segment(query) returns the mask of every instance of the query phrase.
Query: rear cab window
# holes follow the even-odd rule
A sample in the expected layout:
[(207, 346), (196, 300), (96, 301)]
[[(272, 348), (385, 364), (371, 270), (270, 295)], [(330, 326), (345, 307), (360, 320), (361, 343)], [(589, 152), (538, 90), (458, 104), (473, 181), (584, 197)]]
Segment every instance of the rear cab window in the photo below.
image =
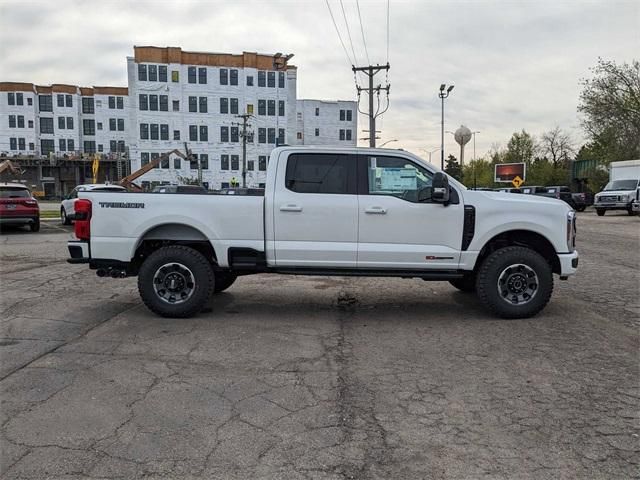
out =
[(357, 194), (356, 177), (356, 166), (355, 157), (347, 154), (319, 153), (296, 153), (289, 155), (287, 161), (285, 179), (285, 187), (291, 191), (306, 194)]

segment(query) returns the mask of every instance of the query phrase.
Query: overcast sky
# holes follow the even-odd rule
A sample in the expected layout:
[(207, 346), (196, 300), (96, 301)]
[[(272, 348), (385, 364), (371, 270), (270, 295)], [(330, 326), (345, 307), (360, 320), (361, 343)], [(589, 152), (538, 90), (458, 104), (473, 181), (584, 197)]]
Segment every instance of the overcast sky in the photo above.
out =
[[(478, 157), (497, 142), (504, 146), (513, 132), (524, 128), (535, 136), (558, 125), (570, 132), (578, 143), (583, 140), (576, 111), (581, 79), (588, 77), (599, 56), (621, 62), (640, 57), (640, 0), (574, 1), (390, 1), (389, 49), (391, 99), (389, 110), (378, 123), (382, 142), (397, 138), (390, 146), (405, 148), (424, 155), (420, 148), (436, 149), (440, 144), (440, 101), (436, 95), (440, 83), (456, 84), (446, 104), (446, 130), (454, 130), (462, 124), (481, 132), (476, 136)], [(237, 53), (246, 51), (295, 53), (292, 63), (298, 66), (298, 98), (356, 99), (355, 85), (350, 63), (338, 39), (325, 0), (216, 1), (54, 1), (0, 0), (0, 81), (126, 86), (126, 56), (133, 55), (133, 45), (180, 46), (185, 50)], [(362, 23), (370, 62), (383, 64), (387, 59), (387, 0), (360, 0)], [(343, 0), (347, 23), (338, 0), (328, 0), (349, 55), (354, 58), (347, 30), (348, 23), (357, 64), (367, 63), (355, 0)], [(450, 134), (446, 135), (448, 153), (458, 150)], [(366, 117), (360, 116), (360, 129), (368, 128)], [(384, 75), (378, 74), (375, 81), (385, 83)], [(366, 94), (361, 105), (366, 109)]]

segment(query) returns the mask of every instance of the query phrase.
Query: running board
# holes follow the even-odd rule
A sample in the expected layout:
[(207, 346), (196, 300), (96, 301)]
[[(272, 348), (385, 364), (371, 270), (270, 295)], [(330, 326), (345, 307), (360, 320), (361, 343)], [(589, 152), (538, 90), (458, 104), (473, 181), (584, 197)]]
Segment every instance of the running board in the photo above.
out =
[(423, 280), (444, 281), (463, 278), (465, 272), (460, 270), (426, 270), (371, 269), (331, 268), (288, 267), (282, 268), (268, 268), (267, 271), (273, 273), (300, 275), (333, 276), (355, 276), (380, 277), (422, 278)]

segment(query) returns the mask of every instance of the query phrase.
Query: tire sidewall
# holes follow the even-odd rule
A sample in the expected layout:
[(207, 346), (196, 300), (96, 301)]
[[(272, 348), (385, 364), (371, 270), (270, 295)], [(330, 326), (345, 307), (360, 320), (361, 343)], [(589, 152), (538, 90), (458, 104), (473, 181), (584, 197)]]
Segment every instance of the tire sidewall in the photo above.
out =
[[(175, 318), (184, 318), (198, 314), (206, 304), (214, 288), (215, 282), (212, 266), (206, 258), (198, 251), (185, 246), (166, 246), (155, 251), (143, 262), (138, 273), (138, 286), (141, 298), (147, 307), (155, 313), (164, 317)], [(161, 266), (172, 262), (180, 263), (190, 269), (195, 279), (195, 289), (190, 298), (181, 304), (170, 304), (159, 298), (155, 291), (153, 280), (157, 271)]]
[[(493, 312), (503, 318), (527, 318), (536, 314), (545, 307), (551, 296), (553, 289), (553, 275), (550, 265), (540, 254), (528, 248), (514, 246), (500, 249), (493, 252), (486, 258), (480, 267), (476, 284), (476, 288), (481, 302)], [(504, 269), (515, 264), (524, 264), (533, 270), (538, 278), (538, 288), (534, 297), (524, 305), (514, 305), (504, 300), (498, 292), (498, 280)]]

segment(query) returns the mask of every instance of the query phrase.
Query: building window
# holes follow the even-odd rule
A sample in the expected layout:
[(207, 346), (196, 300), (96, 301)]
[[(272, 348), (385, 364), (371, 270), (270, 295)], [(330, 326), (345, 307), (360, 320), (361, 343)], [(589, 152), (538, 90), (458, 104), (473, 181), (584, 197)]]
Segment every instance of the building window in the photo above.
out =
[(83, 122), (83, 135), (95, 135), (95, 121), (92, 119), (84, 119)]
[(247, 76), (246, 79), (246, 85), (249, 86), (253, 86), (254, 84), (254, 77), (252, 76)]
[(196, 113), (197, 113), (198, 109), (198, 100), (196, 96), (190, 96), (188, 97), (189, 103), (189, 112)]
[(111, 140), (110, 143), (110, 152), (116, 152), (117, 148), (117, 141), (113, 140)]
[(150, 124), (150, 139), (153, 140), (159, 140), (159, 125), (157, 124)]
[(169, 125), (167, 124), (160, 124), (160, 139), (163, 140), (169, 140)]
[(279, 100), (278, 103), (278, 116), (285, 116), (285, 101), (283, 100)]
[(223, 126), (221, 128), (220, 126), (221, 138), (221, 142), (229, 142), (229, 127)]
[(264, 71), (258, 71), (258, 87), (265, 87), (266, 85), (266, 72)]
[(179, 82), (179, 71), (175, 70), (174, 69), (171, 73), (172, 82), (176, 82), (175, 83)]
[(203, 142), (209, 141), (208, 140), (208, 127), (205, 125), (201, 125), (199, 128), (200, 137), (200, 141)]
[(32, 151), (35, 149), (35, 145), (32, 141), (30, 144), (29, 142), (29, 150)]
[(103, 152), (103, 144), (98, 144), (97, 147), (97, 151), (99, 152)]
[(41, 155), (46, 156), (50, 155), (49, 154), (54, 152), (55, 148), (55, 144), (53, 139), (46, 139), (41, 140)]
[(237, 115), (239, 113), (238, 106), (238, 99), (236, 98), (230, 98), (230, 113), (233, 114)]
[(228, 70), (223, 68), (221, 68), (219, 72), (220, 81), (220, 85), (228, 85)]
[(148, 65), (148, 80), (151, 81), (156, 81), (158, 80), (157, 73), (157, 66), (155, 65)]
[(167, 82), (167, 66), (163, 65), (159, 65), (161, 66), (158, 66), (158, 80), (161, 82)]
[(238, 70), (236, 69), (231, 69), (230, 72), (230, 85), (235, 86), (239, 85), (238, 84)]
[(28, 128), (32, 129), (33, 127), (34, 129), (34, 124), (33, 120), (28, 120)]
[(345, 131), (344, 129), (340, 129), (339, 132), (339, 140), (344, 141), (345, 139)]
[(266, 171), (267, 165), (267, 157), (265, 156), (259, 156), (258, 165), (259, 172), (260, 171)]
[(180, 130), (174, 130), (173, 133), (173, 139), (176, 140), (180, 140)]
[(100, 100), (95, 100), (96, 107), (102, 107), (102, 101)]
[(198, 168), (198, 155), (196, 154), (191, 154), (190, 159), (190, 169), (197, 170)]
[(39, 111), (42, 112), (53, 112), (52, 97), (51, 95), (39, 95)]
[(174, 160), (174, 169), (181, 169), (181, 158), (177, 157), (175, 157)]
[(267, 111), (268, 116), (275, 116), (276, 114), (276, 110), (275, 106), (276, 104), (275, 100), (268, 100), (267, 105), (268, 106)]
[(148, 100), (148, 95), (144, 94), (139, 94), (139, 110), (144, 111), (148, 110), (149, 109)]
[(254, 111), (254, 105), (252, 104), (247, 104), (246, 109), (246, 113), (250, 115), (253, 115)]
[(18, 138), (18, 150), (24, 151), (25, 149), (26, 151), (25, 142), (25, 138)]
[(43, 117), (41, 118), (40, 119), (40, 133), (43, 134), (53, 134), (54, 132), (54, 125), (53, 118), (49, 118)]
[(352, 110), (347, 110), (346, 113), (346, 120), (348, 121), (352, 121)]
[(173, 111), (179, 111), (179, 100), (174, 100), (173, 99), (172, 104)]
[(229, 170), (229, 155), (221, 155), (221, 165), (220, 169), (223, 170)]
[(344, 108), (339, 111), (339, 120), (341, 121), (345, 121), (346, 116)]
[(111, 109), (115, 109), (116, 107), (116, 103), (115, 96), (109, 96), (108, 99), (108, 108)]
[(149, 110), (152, 111), (158, 111), (158, 95), (150, 94), (149, 97)]
[(138, 67), (138, 80), (141, 81), (147, 81), (147, 66), (144, 64), (139, 64)]
[(189, 128), (189, 140), (192, 141), (198, 141), (198, 129), (196, 125), (190, 125)]
[(96, 153), (96, 145), (95, 141), (84, 141), (84, 153)]
[(118, 143), (118, 151), (124, 153), (125, 151), (125, 144), (124, 140), (119, 140)]
[(123, 109), (124, 107), (123, 97), (117, 97), (116, 99), (117, 109)]
[(281, 128), (279, 129), (278, 130), (278, 139), (277, 144), (280, 145), (284, 145), (285, 143), (285, 129)]
[(275, 144), (276, 140), (276, 129), (274, 128), (268, 128), (268, 143), (271, 144)]
[(25, 116), (19, 115), (17, 117), (17, 127), (20, 128), (25, 128), (24, 117)]
[(352, 140), (352, 130), (348, 129), (345, 132), (346, 136), (346, 140), (348, 141)]
[(98, 122), (97, 125), (97, 130), (102, 130), (103, 128), (103, 124), (100, 122)]
[(230, 141), (234, 143), (240, 142), (239, 141), (239, 127), (231, 127), (230, 132)]
[[(32, 99), (33, 98), (29, 97), (27, 99), (27, 104), (30, 106), (32, 106), (33, 102), (32, 104)], [(34, 148), (30, 149), (33, 150), (33, 149)], [(32, 145), (31, 143), (30, 145)]]
[(92, 97), (85, 97), (87, 98), (82, 98), (82, 113), (87, 114), (93, 114), (95, 113), (94, 102), (94, 98)]
[(73, 105), (73, 99), (72, 95), (68, 94), (66, 96), (65, 94), (65, 99), (66, 107), (72, 107)]
[(15, 105), (15, 93), (12, 92), (8, 92), (7, 95), (7, 99), (8, 105)]
[(255, 163), (254, 160), (248, 160), (247, 163), (247, 170), (250, 171), (254, 171), (254, 167)]
[(266, 115), (266, 100), (258, 100), (258, 115), (262, 115), (260, 116)]
[(266, 143), (266, 128), (258, 128), (258, 143), (262, 143), (262, 144)]
[(206, 96), (204, 97), (199, 97), (199, 109), (200, 113), (207, 113), (208, 109), (207, 98)]
[(315, 128), (315, 135), (317, 138), (320, 134), (320, 132), (319, 128)]
[(268, 72), (267, 73), (267, 86), (271, 88), (275, 88), (275, 72), (271, 71), (270, 71)]
[(221, 97), (220, 100), (220, 114), (227, 114), (228, 112), (228, 98)]
[(66, 151), (66, 140), (64, 139), (59, 139), (59, 151)]
[(197, 83), (196, 82), (196, 75), (197, 71), (196, 67), (188, 67), (188, 83), (193, 84)]
[(237, 155), (231, 155), (231, 170), (234, 171), (238, 171), (239, 169), (239, 156)]
[(302, 132), (297, 132), (297, 138), (298, 140), (302, 140), (303, 136)]
[(67, 130), (72, 130), (74, 127), (74, 121), (73, 117), (66, 117), (66, 126)]
[(9, 145), (10, 149), (10, 150), (14, 151), (17, 150), (17, 138), (12, 137), (9, 139), (10, 141)]
[[(67, 150), (71, 152), (75, 150), (74, 146), (74, 140), (72, 139), (68, 139), (67, 142)], [(30, 149), (33, 150), (33, 148)], [(30, 145), (32, 145), (31, 143)]]
[(140, 126), (140, 139), (144, 140), (148, 140), (149, 138), (149, 124), (145, 123), (141, 123)]
[(9, 128), (16, 128), (16, 116), (14, 115), (9, 115)]
[(58, 94), (56, 95), (57, 99), (57, 106), (60, 107), (64, 107), (64, 95), (62, 94)]
[(147, 152), (141, 152), (141, 166), (144, 166), (149, 163), (149, 153)]
[(209, 169), (208, 160), (208, 154), (199, 154), (200, 166), (201, 169), (203, 170), (207, 170)]
[(206, 67), (201, 67), (199, 68), (198, 69), (198, 83), (201, 84), (207, 84), (207, 71)]
[(319, 116), (319, 107), (316, 107), (315, 110), (315, 116)]
[(24, 105), (24, 102), (23, 97), (24, 99), (23, 93), (18, 92), (17, 94), (16, 92), (16, 104), (20, 106)]
[(159, 98), (159, 107), (160, 111), (168, 111), (168, 96), (166, 95), (160, 95)]
[(278, 87), (281, 88), (285, 88), (285, 73), (283, 72), (279, 72), (278, 75)]

